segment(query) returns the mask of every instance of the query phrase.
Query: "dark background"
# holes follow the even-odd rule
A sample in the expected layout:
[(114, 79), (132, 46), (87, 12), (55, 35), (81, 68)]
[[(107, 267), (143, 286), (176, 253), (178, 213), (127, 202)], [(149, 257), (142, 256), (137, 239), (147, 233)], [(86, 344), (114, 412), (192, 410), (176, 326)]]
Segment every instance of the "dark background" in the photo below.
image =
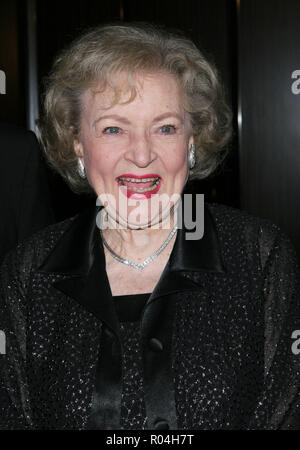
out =
[[(28, 127), (28, 100), (26, 95), (28, 83), (28, 24), (27, 13), (30, 6), (36, 33), (36, 49), (39, 93), (40, 97), (43, 90), (43, 78), (49, 72), (54, 56), (60, 50), (86, 27), (117, 20), (154, 22), (182, 30), (196, 42), (207, 57), (216, 65), (223, 80), (234, 115), (234, 132), (230, 155), (223, 166), (214, 176), (198, 183), (197, 189), (205, 193), (206, 199), (244, 209), (255, 215), (267, 218), (280, 225), (292, 240), (300, 255), (300, 203), (298, 199), (300, 188), (300, 96), (292, 93), (292, 72), (300, 69), (300, 29), (299, 24), (300, 4), (298, 0), (83, 0), (72, 1), (54, 0), (0, 0), (0, 69), (5, 71), (7, 78), (6, 95), (0, 95), (0, 119)], [(90, 199), (72, 194), (62, 181), (49, 170), (49, 176), (57, 220), (70, 216), (83, 207)]]

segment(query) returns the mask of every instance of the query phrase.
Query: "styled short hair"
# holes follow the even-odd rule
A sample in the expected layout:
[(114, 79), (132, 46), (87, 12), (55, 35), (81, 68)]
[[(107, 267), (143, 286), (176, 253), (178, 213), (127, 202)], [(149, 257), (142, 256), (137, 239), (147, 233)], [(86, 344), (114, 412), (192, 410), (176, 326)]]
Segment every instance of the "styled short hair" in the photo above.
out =
[[(48, 161), (63, 177), (75, 192), (87, 192), (92, 190), (87, 180), (81, 177), (77, 168), (78, 159), (73, 146), (74, 139), (80, 135), (81, 102), (82, 95), (87, 89), (100, 84), (103, 90), (108, 86), (115, 88), (115, 102), (118, 102), (118, 88), (111, 84), (115, 74), (128, 73), (128, 80), (132, 80), (132, 75), (141, 72), (147, 73), (160, 72), (171, 74), (176, 78), (183, 93), (183, 107), (190, 116), (195, 144), (196, 165), (190, 173), (190, 178), (204, 178), (210, 175), (225, 157), (227, 144), (231, 136), (231, 112), (225, 100), (224, 90), (218, 78), (216, 69), (210, 64), (192, 41), (179, 33), (170, 32), (162, 28), (148, 24), (115, 24), (99, 26), (86, 32), (72, 43), (58, 55), (53, 65), (52, 71), (46, 80), (46, 88), (44, 98), (44, 112), (39, 125), (42, 144)], [(129, 83), (132, 100), (135, 95), (135, 87)]]

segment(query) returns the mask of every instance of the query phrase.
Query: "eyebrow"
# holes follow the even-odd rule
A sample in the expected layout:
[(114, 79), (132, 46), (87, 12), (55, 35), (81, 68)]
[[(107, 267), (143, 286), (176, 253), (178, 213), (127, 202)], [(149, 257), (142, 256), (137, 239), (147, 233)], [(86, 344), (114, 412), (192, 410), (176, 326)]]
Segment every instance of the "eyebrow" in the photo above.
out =
[(93, 122), (93, 126), (94, 125), (100, 121), (106, 119), (114, 119), (120, 121), (118, 122), (123, 122), (124, 124), (129, 125), (130, 123), (130, 121), (125, 117), (114, 114), (110, 115), (105, 115), (100, 117)]
[(157, 117), (152, 121), (155, 122), (160, 122), (162, 120), (169, 118), (176, 118), (182, 122), (183, 124), (183, 117), (179, 114), (175, 112), (167, 112)]
[[(116, 114), (112, 114), (110, 115), (105, 115), (100, 117), (93, 122), (93, 126), (94, 125), (102, 120), (107, 119), (114, 119), (127, 125), (131, 123), (127, 118)], [(157, 123), (165, 119), (170, 118), (174, 118), (178, 119), (182, 123), (184, 122), (183, 117), (179, 114), (175, 112), (167, 112), (165, 113), (160, 115), (156, 117), (152, 122)]]

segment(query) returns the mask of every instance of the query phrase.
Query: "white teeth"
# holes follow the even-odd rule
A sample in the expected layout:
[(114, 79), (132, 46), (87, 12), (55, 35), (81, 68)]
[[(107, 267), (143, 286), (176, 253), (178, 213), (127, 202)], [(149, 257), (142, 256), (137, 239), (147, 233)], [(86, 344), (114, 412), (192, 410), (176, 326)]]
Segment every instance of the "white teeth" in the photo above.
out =
[(152, 191), (157, 187), (158, 183), (159, 182), (155, 183), (152, 187), (143, 189), (135, 189), (131, 188), (131, 190), (136, 191), (134, 192), (141, 193), (151, 191)]
[(137, 178), (121, 177), (119, 177), (119, 180), (124, 181), (122, 180), (129, 181), (137, 183), (141, 183), (145, 182), (156, 181), (160, 179), (158, 177), (150, 178), (145, 178), (141, 179)]
[[(149, 181), (155, 181), (152, 187), (141, 189), (137, 189), (133, 187), (130, 188), (130, 190), (138, 193), (142, 193), (152, 191), (157, 187), (160, 181), (160, 179), (158, 178), (154, 178), (150, 179), (143, 179), (144, 182)], [(121, 185), (125, 186), (125, 183), (124, 185), (123, 180), (133, 181), (136, 179), (130, 178), (124, 178), (120, 177), (119, 180)], [(141, 181), (139, 178), (139, 182)]]

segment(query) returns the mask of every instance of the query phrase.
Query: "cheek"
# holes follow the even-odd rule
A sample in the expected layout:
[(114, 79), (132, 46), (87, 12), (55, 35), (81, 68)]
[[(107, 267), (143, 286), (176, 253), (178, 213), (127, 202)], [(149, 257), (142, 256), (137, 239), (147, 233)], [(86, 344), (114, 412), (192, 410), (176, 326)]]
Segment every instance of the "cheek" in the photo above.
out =
[(86, 167), (88, 171), (91, 176), (100, 175), (107, 176), (105, 175), (111, 174), (115, 163), (113, 155), (111, 151), (108, 151), (97, 143), (97, 144), (90, 145), (86, 148), (85, 157), (85, 161)]
[(185, 174), (187, 170), (187, 156), (186, 151), (182, 149), (182, 146), (177, 152), (173, 152), (169, 155), (167, 163), (167, 169), (175, 175), (177, 174), (180, 175), (183, 173)]

